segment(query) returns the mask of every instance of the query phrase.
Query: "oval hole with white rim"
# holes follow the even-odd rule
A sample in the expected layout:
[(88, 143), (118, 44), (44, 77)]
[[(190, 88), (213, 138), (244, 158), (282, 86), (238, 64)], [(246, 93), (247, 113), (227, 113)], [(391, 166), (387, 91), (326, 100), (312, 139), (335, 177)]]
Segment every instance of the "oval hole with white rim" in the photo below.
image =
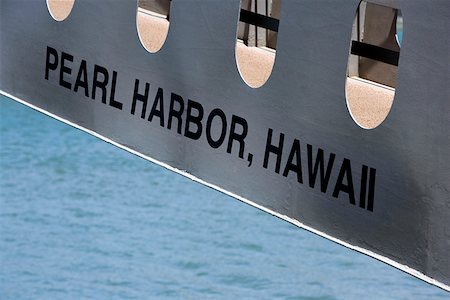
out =
[(152, 53), (156, 53), (161, 49), (165, 42), (167, 37), (170, 25), (170, 14), (171, 0), (138, 0), (137, 15), (137, 29), (140, 41), (146, 50)]
[(400, 54), (400, 48), (397, 42), (397, 16), (400, 10), (364, 1), (361, 1), (355, 16), (349, 54), (346, 85), (346, 98), (349, 111), (355, 122), (364, 129), (373, 129), (380, 125), (388, 115), (394, 100)]
[(281, 6), (281, 0), (241, 0), (240, 12), (235, 53), (237, 66), (240, 74), (243, 79), (250, 87), (255, 88), (261, 87), (268, 79), (271, 75), (275, 60), (276, 53), (277, 37)]
[(62, 21), (66, 19), (70, 14), (72, 10), (75, 0), (47, 0), (47, 7), (51, 16), (57, 21)]

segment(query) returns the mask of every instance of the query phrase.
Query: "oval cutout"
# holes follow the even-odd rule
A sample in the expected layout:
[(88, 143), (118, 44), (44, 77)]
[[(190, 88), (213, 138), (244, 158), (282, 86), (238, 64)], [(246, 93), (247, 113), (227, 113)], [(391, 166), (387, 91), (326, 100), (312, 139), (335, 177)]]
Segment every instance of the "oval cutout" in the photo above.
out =
[(151, 53), (155, 53), (159, 51), (165, 43), (168, 33), (170, 25), (170, 10), (171, 0), (138, 0), (137, 15), (137, 30), (140, 41), (144, 48)]
[(356, 123), (364, 129), (373, 129), (380, 125), (386, 118), (391, 108), (395, 95), (399, 59), (401, 50), (397, 41), (397, 16), (400, 10), (364, 1), (361, 1), (355, 16), (349, 54), (345, 92), (348, 110)]
[(281, 4), (281, 0), (260, 1), (256, 0), (241, 0), (239, 20), (236, 41), (235, 53), (236, 63), (240, 74), (246, 84), (253, 88), (258, 88), (264, 85), (271, 75), (275, 60), (278, 28), (280, 16)]
[(62, 21), (66, 19), (70, 14), (72, 10), (75, 0), (47, 0), (47, 7), (50, 14), (56, 21)]

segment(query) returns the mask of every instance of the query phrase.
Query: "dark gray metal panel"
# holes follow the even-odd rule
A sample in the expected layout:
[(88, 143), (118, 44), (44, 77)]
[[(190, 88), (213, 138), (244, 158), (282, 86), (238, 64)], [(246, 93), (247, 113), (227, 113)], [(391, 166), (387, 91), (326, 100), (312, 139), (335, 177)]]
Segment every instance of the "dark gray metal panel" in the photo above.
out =
[[(3, 0), (1, 4), (0, 58), (1, 66), (0, 90), (32, 105), (92, 131), (131, 151), (135, 151), (210, 185), (293, 223), (388, 263), (449, 291), (450, 277), (450, 121), (450, 56), (450, 6), (446, 0), (397, 1), (405, 19), (405, 29), (394, 104), (387, 119), (376, 129), (364, 130), (354, 123), (347, 109), (345, 95), (346, 72), (353, 20), (359, 1), (311, 0), (283, 2), (275, 66), (271, 77), (263, 87), (256, 89), (249, 88), (240, 77), (235, 60), (235, 43), (240, 0), (196, 0), (172, 1), (171, 22), (167, 42), (157, 54), (150, 54), (141, 46), (136, 29), (136, 1), (109, 1), (77, 0), (70, 16), (62, 22), (55, 22), (48, 13), (45, 1)], [(204, 133), (199, 140), (193, 140), (159, 125), (158, 120), (146, 121), (158, 87), (164, 90), (165, 120), (167, 124), (170, 95), (175, 93), (183, 97), (186, 106), (189, 98), (201, 104), (205, 111), (203, 126), (205, 132), (207, 115), (215, 108), (223, 109), (228, 121), (227, 141), (232, 115), (245, 118), (248, 127), (243, 160), (238, 155), (239, 143), (234, 142), (231, 153), (227, 153), (227, 142), (215, 150), (209, 145)], [(122, 110), (103, 104), (98, 96), (94, 101), (84, 96), (83, 89), (76, 93), (59, 85), (59, 72), (50, 72), (49, 81), (44, 78), (47, 46), (74, 55), (72, 75), (64, 75), (67, 81), (75, 82), (80, 61), (86, 59), (88, 79), (92, 82), (94, 63), (108, 69), (110, 77), (117, 71), (116, 99), (124, 103)], [(312, 189), (308, 180), (307, 144), (311, 144), (315, 154), (320, 146), (327, 159), (332, 152), (336, 156), (326, 194), (321, 192), (318, 181)], [(377, 170), (373, 212), (359, 207), (359, 185), (364, 165)], [(350, 160), (357, 198), (356, 205), (350, 204), (348, 195), (341, 191), (337, 199), (333, 193), (344, 159)], [(275, 144), (280, 132), (284, 133), (284, 146), (280, 174), (275, 172), (275, 156), (271, 155), (267, 169), (263, 165), (269, 127), (273, 130)], [(140, 105), (135, 116), (130, 113), (135, 79), (141, 80), (140, 93), (144, 91), (144, 82), (150, 83), (150, 97), (145, 121), (139, 117)], [(294, 139), (300, 140), (303, 183), (298, 183), (294, 172), (282, 176)], [(215, 122), (211, 130), (216, 138), (221, 133)], [(254, 155), (251, 167), (247, 160), (249, 152)]]
[[(377, 46), (398, 52), (401, 50), (396, 40), (396, 31), (397, 11), (394, 9), (370, 3), (368, 3), (365, 8), (364, 14), (364, 28), (363, 35), (361, 40), (368, 44)], [(364, 57), (359, 57), (359, 77), (383, 84), (395, 88), (397, 76), (397, 66), (391, 65)]]
[(140, 7), (147, 10), (167, 16), (169, 15), (170, 7), (170, 0), (138, 0), (139, 6)]

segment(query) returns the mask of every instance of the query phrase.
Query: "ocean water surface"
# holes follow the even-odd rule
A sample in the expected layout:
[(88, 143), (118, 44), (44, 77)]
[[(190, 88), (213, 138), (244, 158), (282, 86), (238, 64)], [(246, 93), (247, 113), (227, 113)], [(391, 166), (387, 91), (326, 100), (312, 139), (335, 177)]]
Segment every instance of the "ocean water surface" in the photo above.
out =
[(449, 299), (449, 294), (362, 254), (357, 253), (305, 231), (220, 193), (130, 154), (4, 97), (0, 96), (0, 299), (18, 300), (23, 299), (300, 299), (321, 300), (344, 299)]

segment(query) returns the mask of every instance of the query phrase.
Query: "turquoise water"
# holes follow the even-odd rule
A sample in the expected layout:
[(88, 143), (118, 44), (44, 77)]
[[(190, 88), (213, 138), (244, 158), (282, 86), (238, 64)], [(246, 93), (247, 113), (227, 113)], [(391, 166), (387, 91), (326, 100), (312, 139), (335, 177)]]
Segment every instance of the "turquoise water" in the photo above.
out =
[(240, 202), (118, 149), (106, 143), (3, 97), (0, 105), (0, 299), (292, 299), (328, 300), (335, 299), (449, 299), (449, 294), (375, 260), (342, 247), (248, 206)]
[(400, 11), (398, 13), (396, 24), (396, 38), (397, 42), (401, 48), (402, 45), (403, 35), (403, 17)]

